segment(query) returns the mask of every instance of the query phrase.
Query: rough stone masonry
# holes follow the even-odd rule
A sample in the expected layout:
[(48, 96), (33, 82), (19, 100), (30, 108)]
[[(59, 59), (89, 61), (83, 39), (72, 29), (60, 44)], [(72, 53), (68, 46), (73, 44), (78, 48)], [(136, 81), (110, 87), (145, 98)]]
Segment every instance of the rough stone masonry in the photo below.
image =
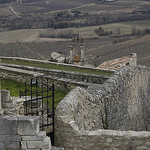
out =
[(35, 116), (20, 116), (16, 114), (16, 110), (15, 103), (10, 97), (10, 94), (8, 90), (4, 90), (1, 94), (1, 98), (2, 106), (0, 118), (0, 150), (51, 150), (51, 143), (50, 138), (46, 136), (46, 131), (39, 131), (39, 117)]
[(56, 126), (55, 133), (56, 137), (55, 141), (57, 146), (63, 147), (67, 150), (130, 150), (150, 150), (150, 116), (149, 118), (150, 110), (150, 68), (143, 66), (132, 67), (131, 66), (127, 67), (123, 67), (122, 69), (115, 73), (102, 85), (96, 86), (98, 87), (91, 86), (86, 90), (79, 87), (70, 92), (59, 104), (56, 109), (56, 115), (55, 122)]

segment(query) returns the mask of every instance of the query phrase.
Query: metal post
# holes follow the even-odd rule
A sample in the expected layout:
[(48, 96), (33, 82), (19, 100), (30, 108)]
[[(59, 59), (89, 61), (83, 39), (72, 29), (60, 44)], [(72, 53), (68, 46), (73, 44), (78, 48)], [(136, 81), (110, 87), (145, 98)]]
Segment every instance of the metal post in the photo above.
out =
[(32, 83), (33, 79), (31, 79), (31, 114), (33, 117), (33, 111), (32, 98)]
[(39, 113), (39, 109), (38, 100), (37, 101), (38, 97), (38, 91), (37, 87), (38, 89), (37, 78), (36, 76), (36, 104), (37, 110), (36, 114), (38, 117)]
[(53, 121), (53, 133), (52, 137), (53, 135), (52, 143), (54, 146), (54, 126), (55, 125), (54, 118), (54, 114), (55, 116), (54, 112), (54, 108), (55, 110), (54, 105), (54, 84), (52, 84), (52, 107), (53, 119), (52, 117)]
[(42, 76), (42, 131), (44, 129), (43, 124), (43, 117), (44, 113), (43, 106), (43, 81), (44, 83), (43, 78)]
[(25, 81), (25, 115), (29, 114), (27, 112), (27, 89), (26, 88), (27, 86)]
[(49, 101), (48, 94), (48, 89), (49, 91), (48, 82), (48, 77), (47, 80), (47, 123), (48, 125), (48, 120), (49, 108), (48, 104), (49, 105), (48, 99)]

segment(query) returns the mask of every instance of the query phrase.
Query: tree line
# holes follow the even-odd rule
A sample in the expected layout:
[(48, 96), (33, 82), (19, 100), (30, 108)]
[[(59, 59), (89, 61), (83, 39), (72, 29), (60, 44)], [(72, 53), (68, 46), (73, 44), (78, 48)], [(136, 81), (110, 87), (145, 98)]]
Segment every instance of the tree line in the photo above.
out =
[[(60, 13), (53, 16), (46, 16), (43, 14), (35, 16), (33, 14), (23, 15), (22, 18), (13, 17), (11, 16), (6, 18), (6, 17), (1, 15), (0, 18), (0, 22), (7, 22), (7, 28), (11, 30), (18, 29), (26, 29), (45, 28), (50, 28), (59, 29), (73, 27), (78, 27), (93, 26), (105, 24), (120, 22), (133, 21), (139, 20), (143, 20), (150, 19), (150, 10), (144, 10), (142, 11), (135, 11), (129, 14), (124, 13), (116, 15), (110, 14), (106, 14), (102, 16), (100, 15), (96, 15), (88, 14), (80, 15), (80, 12), (76, 12), (75, 15), (68, 17), (67, 15), (66, 17)], [(77, 22), (76, 19), (81, 20), (80, 22)]]

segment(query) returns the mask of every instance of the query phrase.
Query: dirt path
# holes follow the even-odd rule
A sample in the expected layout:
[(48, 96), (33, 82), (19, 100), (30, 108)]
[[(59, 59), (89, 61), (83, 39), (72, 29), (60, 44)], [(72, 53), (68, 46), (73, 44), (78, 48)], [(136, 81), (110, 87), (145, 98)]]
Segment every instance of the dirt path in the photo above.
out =
[(22, 18), (17, 12), (15, 12), (12, 6), (9, 6), (10, 11), (17, 16), (17, 17)]

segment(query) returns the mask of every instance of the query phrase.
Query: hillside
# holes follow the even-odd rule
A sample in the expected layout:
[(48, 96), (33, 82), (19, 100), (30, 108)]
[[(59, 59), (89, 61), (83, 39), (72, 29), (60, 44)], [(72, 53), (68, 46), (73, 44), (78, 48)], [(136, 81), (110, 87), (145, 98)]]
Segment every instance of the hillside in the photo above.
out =
[[(121, 0), (113, 2), (102, 2), (98, 0), (50, 0), (8, 0), (6, 1), (0, 0), (0, 55), (5, 56), (14, 56), (31, 58), (42, 59), (50, 59), (50, 53), (54, 51), (62, 53), (67, 56), (69, 55), (69, 47), (71, 43), (71, 38), (49, 38), (45, 37), (41, 38), (39, 34), (50, 34), (54, 31), (67, 33), (69, 29), (74, 33), (80, 33), (83, 38), (86, 45), (86, 55), (88, 62), (96, 66), (105, 61), (130, 54), (135, 51), (138, 55), (138, 63), (149, 66), (150, 64), (150, 53), (149, 49), (150, 45), (149, 35), (150, 25), (150, 2), (141, 0), (127, 1)], [(103, 28), (106, 33), (112, 33), (107, 35), (99, 35), (95, 32), (99, 27)]]

